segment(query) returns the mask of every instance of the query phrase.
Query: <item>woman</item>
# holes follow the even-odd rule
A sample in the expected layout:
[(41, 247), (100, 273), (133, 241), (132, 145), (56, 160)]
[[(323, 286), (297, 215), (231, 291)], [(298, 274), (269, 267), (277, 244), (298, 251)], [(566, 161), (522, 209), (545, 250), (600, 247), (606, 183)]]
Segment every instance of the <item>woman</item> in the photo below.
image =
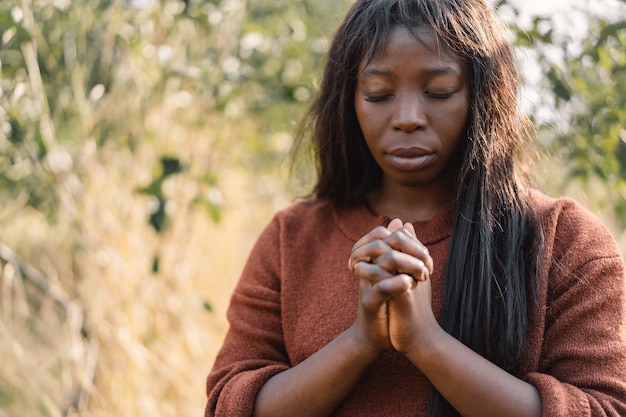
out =
[(510, 46), (493, 14), (481, 0), (360, 0), (353, 5), (333, 39), (320, 93), (308, 118), (319, 172), (314, 198), (279, 212), (258, 239), (235, 291), (229, 312), (230, 330), (208, 378), (206, 416), (361, 416), (626, 416), (626, 345), (623, 339), (624, 305), (624, 266), (612, 237), (596, 218), (569, 199), (555, 200), (522, 185), (515, 173), (515, 160), (524, 138), (517, 106), (517, 78)]

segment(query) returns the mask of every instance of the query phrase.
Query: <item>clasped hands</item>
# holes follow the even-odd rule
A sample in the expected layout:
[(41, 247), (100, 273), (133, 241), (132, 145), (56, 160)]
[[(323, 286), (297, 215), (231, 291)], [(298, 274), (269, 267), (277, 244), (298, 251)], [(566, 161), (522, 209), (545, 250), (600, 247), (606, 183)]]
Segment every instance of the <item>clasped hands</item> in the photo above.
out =
[(429, 277), (433, 270), (433, 262), (428, 250), (417, 238), (412, 223), (403, 224), (401, 220), (394, 218), (387, 227), (379, 226), (361, 238), (354, 246), (349, 261), (349, 268), (359, 277), (359, 302), (355, 326), (361, 340), (369, 348), (379, 352), (392, 347), (405, 355), (420, 349), (422, 343), (427, 342), (428, 334), (439, 326), (433, 315), (431, 301), (431, 289)]

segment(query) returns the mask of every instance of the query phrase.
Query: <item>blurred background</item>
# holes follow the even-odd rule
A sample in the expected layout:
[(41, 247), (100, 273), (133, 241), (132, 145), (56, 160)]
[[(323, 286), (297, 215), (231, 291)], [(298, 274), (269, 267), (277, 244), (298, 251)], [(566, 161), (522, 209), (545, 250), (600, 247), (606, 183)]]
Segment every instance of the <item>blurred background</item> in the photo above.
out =
[[(306, 164), (290, 172), (289, 153), (295, 129), (316, 90), (330, 36), (351, 2), (347, 0), (0, 0), (0, 416), (202, 416), (205, 398), (204, 381), (227, 328), (225, 313), (231, 293), (254, 240), (274, 212), (310, 190), (313, 176)], [(536, 142), (541, 155), (532, 167), (535, 185), (554, 195), (571, 195), (603, 219), (626, 254), (626, 2), (622, 0), (527, 2), (510, 0), (491, 2), (511, 28), (523, 80), (523, 107), (536, 127)]]

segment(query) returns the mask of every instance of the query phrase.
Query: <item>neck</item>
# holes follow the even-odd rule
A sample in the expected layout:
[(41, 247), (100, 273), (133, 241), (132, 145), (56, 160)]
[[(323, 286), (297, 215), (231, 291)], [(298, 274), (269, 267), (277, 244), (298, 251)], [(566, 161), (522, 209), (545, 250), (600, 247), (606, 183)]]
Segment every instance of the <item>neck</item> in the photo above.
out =
[(405, 222), (420, 222), (430, 220), (436, 213), (441, 208), (454, 199), (454, 188), (452, 185), (448, 188), (444, 189), (440, 186), (433, 189), (426, 187), (417, 187), (403, 186), (383, 179), (383, 183), (371, 192), (367, 197), (367, 201), (371, 210), (377, 215), (381, 215), (391, 219), (398, 218)]

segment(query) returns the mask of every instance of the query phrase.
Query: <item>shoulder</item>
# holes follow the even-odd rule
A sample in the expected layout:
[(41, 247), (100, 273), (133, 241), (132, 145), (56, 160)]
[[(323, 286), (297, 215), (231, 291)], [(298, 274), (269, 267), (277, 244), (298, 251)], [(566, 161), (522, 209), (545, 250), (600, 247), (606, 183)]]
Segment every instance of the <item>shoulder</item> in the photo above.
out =
[(327, 199), (308, 199), (295, 202), (277, 212), (274, 217), (274, 220), (283, 223), (297, 222), (306, 219), (310, 220), (314, 219), (328, 219), (328, 217), (334, 210), (334, 205), (332, 201)]
[(336, 228), (335, 219), (336, 208), (332, 201), (324, 199), (311, 199), (295, 202), (277, 212), (266, 226), (259, 239), (261, 243), (269, 242), (276, 247), (289, 251), (297, 247), (303, 247), (320, 241), (331, 231)]
[(596, 215), (571, 198), (554, 198), (536, 190), (530, 190), (530, 201), (539, 218), (544, 236), (544, 242), (548, 249), (552, 249), (554, 256), (569, 254), (573, 255), (585, 249), (584, 258), (608, 257), (619, 256), (619, 251), (612, 235), (608, 229)]
[(296, 202), (277, 212), (274, 216), (269, 226), (275, 228), (281, 235), (293, 238), (298, 235), (307, 234), (316, 230), (322, 230), (332, 226), (335, 207), (332, 201), (324, 199), (311, 199)]
[(280, 211), (274, 216), (273, 223), (280, 228), (281, 233), (286, 233), (290, 236), (331, 236), (335, 238), (341, 238), (356, 242), (361, 237), (375, 227), (384, 223), (384, 217), (373, 215), (362, 201), (356, 201), (349, 205), (338, 205), (328, 199), (312, 199), (298, 202), (291, 205)]
[(537, 191), (531, 191), (531, 202), (539, 218), (543, 237), (543, 251), (542, 262), (546, 271), (551, 295), (559, 294), (578, 284), (589, 285), (592, 281), (597, 286), (610, 286), (614, 290), (624, 286), (624, 263), (614, 237), (598, 217), (573, 199), (567, 198), (551, 198)]
[(248, 257), (248, 261), (244, 270), (243, 276), (246, 276), (248, 281), (253, 279), (263, 283), (264, 287), (278, 288), (278, 275), (285, 257), (293, 257), (297, 250), (319, 244), (319, 239), (313, 231), (323, 229), (333, 211), (331, 202), (318, 200), (311, 200), (293, 203), (275, 213), (259, 235)]

